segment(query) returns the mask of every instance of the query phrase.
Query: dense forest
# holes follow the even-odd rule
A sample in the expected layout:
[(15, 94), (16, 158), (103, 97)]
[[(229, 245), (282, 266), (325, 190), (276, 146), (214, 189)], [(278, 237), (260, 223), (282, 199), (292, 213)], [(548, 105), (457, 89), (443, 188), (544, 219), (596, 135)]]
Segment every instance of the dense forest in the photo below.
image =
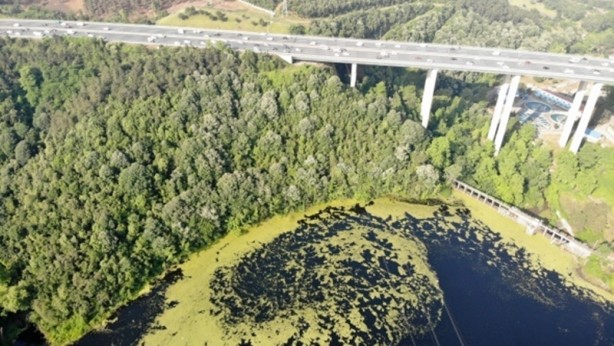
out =
[[(289, 67), (281, 70), (280, 61), (246, 52), (242, 55), (222, 49), (159, 49), (114, 45), (88, 39), (66, 40), (57, 38), (42, 41), (0, 40), (0, 149), (0, 222), (3, 226), (0, 235), (0, 301), (5, 312), (25, 311), (52, 342), (61, 343), (76, 338), (107, 315), (114, 307), (133, 297), (149, 279), (227, 232), (237, 231), (270, 215), (330, 199), (355, 196), (364, 200), (387, 192), (417, 197), (430, 195), (438, 189), (441, 174), (429, 161), (429, 136), (416, 120), (415, 111), (419, 98), (415, 88), (405, 89), (406, 97), (389, 97), (383, 83), (362, 92), (346, 88), (332, 72), (311, 67)], [(463, 106), (457, 101), (453, 109), (459, 113)]]
[(372, 69), (359, 90), (347, 88), (331, 70), (305, 66), (283, 67), (278, 60), (247, 52), (241, 55), (224, 49), (149, 49), (86, 39), (70, 40), (57, 38), (42, 41), (2, 40), (0, 48), (0, 196), (0, 224), (0, 293), (3, 312), (24, 311), (54, 344), (73, 340), (103, 319), (118, 305), (132, 298), (151, 278), (226, 233), (239, 230), (268, 216), (332, 199), (352, 196), (363, 200), (387, 194), (418, 198), (437, 195), (451, 178), (480, 181), (485, 188), (520, 206), (544, 203), (543, 189), (550, 183), (551, 154), (535, 143), (535, 129), (528, 125), (513, 134), (497, 159), (490, 143), (484, 140), (490, 118), (486, 102), (488, 90), (496, 80), (493, 76), (457, 78), (443, 75), (439, 83), (432, 126), (427, 133), (417, 120), (422, 72), (403, 72), (398, 69)]
[[(431, 125), (427, 131), (420, 126), (418, 112), (425, 72), (390, 68), (365, 68), (365, 77), (357, 90), (346, 87), (332, 69), (309, 66), (287, 66), (275, 59), (248, 52), (241, 54), (217, 46), (206, 49), (151, 49), (86, 39), (15, 40), (0, 38), (0, 291), (0, 318), (10, 312), (26, 313), (54, 344), (73, 340), (106, 318), (115, 307), (133, 298), (152, 278), (228, 232), (236, 232), (271, 215), (338, 198), (355, 197), (363, 200), (387, 194), (416, 198), (446, 195), (449, 180), (460, 178), (519, 207), (540, 211), (547, 207), (562, 211), (580, 231), (577, 235), (600, 251), (588, 264), (587, 272), (614, 288), (614, 281), (603, 258), (611, 252), (614, 241), (613, 196), (608, 187), (614, 182), (614, 150), (585, 144), (577, 156), (553, 152), (536, 140), (536, 128), (510, 121), (514, 129), (498, 157), (494, 157), (491, 143), (485, 140), (490, 118), (489, 91), (498, 83), (497, 76), (460, 73), (442, 74), (438, 81)], [(315, 1), (290, 2), (293, 11), (317, 18), (305, 29), (314, 34), (457, 43), (567, 52), (606, 53), (614, 48), (610, 12), (597, 13), (589, 6), (610, 6), (608, 2), (586, 1), (580, 26), (568, 25), (571, 19), (561, 9), (559, 17), (562, 26), (531, 11), (505, 5), (498, 11), (478, 0), (420, 2), (392, 1), (345, 0), (326, 2), (327, 13), (340, 16), (321, 15)], [(107, 8), (104, 1), (86, 1), (87, 10), (100, 17), (107, 9), (133, 11), (152, 2), (118, 0)], [(600, 108), (614, 104), (614, 92), (610, 89)]]
[(429, 42), (495, 47), (518, 48), (531, 50), (576, 53), (610, 54), (614, 52), (614, 29), (610, 21), (613, 11), (588, 16), (581, 21), (582, 28), (566, 20), (548, 18), (533, 10), (528, 10), (509, 5), (506, 0), (488, 1), (464, 0), (462, 1), (443, 1), (435, 7), (430, 3), (418, 2), (368, 10), (358, 10), (333, 18), (315, 18), (306, 29), (309, 34), (320, 35), (365, 38), (382, 38), (406, 41)]

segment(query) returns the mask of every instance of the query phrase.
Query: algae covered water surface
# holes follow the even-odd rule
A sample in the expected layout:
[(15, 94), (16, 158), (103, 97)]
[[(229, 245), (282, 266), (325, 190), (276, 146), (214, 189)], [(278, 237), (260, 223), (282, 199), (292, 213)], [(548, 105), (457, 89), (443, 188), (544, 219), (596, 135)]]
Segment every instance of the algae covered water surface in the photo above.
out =
[[(119, 344), (172, 345), (289, 345), (312, 344), (426, 345), (526, 345), (614, 345), (614, 315), (610, 304), (596, 301), (584, 290), (570, 284), (562, 275), (546, 270), (521, 247), (505, 242), (499, 234), (472, 219), (467, 209), (439, 206), (420, 218), (390, 210), (395, 217), (382, 218), (387, 210), (357, 207), (329, 207), (290, 222), (267, 222), (244, 235), (227, 238), (180, 266), (185, 276), (166, 290), (166, 308), (155, 316), (142, 317), (147, 321), (148, 332)], [(91, 335), (88, 341), (105, 342), (129, 334), (130, 326), (122, 325)], [(132, 323), (142, 331), (143, 323), (133, 319)]]
[(441, 314), (442, 295), (434, 275), (426, 263), (426, 248), (409, 233), (393, 228), (384, 221), (366, 213), (359, 207), (348, 212), (342, 209), (328, 208), (323, 211), (302, 221), (297, 229), (283, 234), (242, 257), (237, 262), (217, 269), (210, 284), (212, 309), (211, 316), (218, 317), (218, 322), (225, 333), (224, 343), (232, 344), (238, 341), (261, 344), (300, 342), (304, 344), (394, 344), (411, 334), (423, 334)]

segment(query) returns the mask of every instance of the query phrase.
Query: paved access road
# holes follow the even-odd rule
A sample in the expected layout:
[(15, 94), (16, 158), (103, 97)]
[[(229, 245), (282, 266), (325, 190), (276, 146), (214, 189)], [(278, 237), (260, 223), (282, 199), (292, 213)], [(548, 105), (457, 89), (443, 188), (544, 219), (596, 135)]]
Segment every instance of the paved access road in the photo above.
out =
[(223, 44), (235, 49), (275, 54), (299, 60), (321, 62), (352, 63), (370, 65), (413, 67), (427, 69), (452, 70), (514, 75), (526, 75), (562, 79), (567, 79), (597, 82), (614, 85), (614, 59), (515, 50), (419, 43), (306, 36), (279, 35), (273, 34), (222, 30), (114, 23), (64, 21), (50, 20), (0, 19), (0, 34), (14, 37), (41, 38), (54, 35), (83, 36), (97, 37), (112, 42), (173, 46), (188, 46), (201, 47), (211, 43)]

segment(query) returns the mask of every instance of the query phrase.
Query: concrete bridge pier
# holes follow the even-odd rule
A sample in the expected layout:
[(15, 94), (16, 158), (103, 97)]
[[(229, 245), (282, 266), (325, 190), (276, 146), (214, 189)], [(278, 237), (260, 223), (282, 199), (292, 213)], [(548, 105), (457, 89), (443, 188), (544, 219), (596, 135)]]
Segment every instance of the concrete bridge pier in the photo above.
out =
[(495, 156), (498, 155), (501, 148), (507, 127), (511, 111), (516, 95), (520, 79), (518, 75), (511, 78), (510, 84), (503, 109), (501, 115), (500, 122), (497, 129), (497, 133), (495, 139)]
[(581, 115), (579, 111), (585, 95), (586, 93), (586, 82), (582, 81), (574, 97), (571, 108), (569, 109), (568, 114), (561, 137), (560, 136), (559, 145), (561, 148), (565, 147), (568, 141), (572, 131), (575, 122)]
[(578, 152), (580, 146), (585, 135), (585, 133), (593, 113), (596, 103), (598, 99), (601, 94), (601, 90), (604, 84), (601, 83), (595, 83), (591, 88), (588, 98), (586, 103), (579, 123), (571, 143), (570, 149), (574, 154)]
[(277, 53), (276, 55), (289, 64), (293, 64), (294, 62), (293, 56), (291, 54)]
[(504, 83), (500, 86), (497, 100), (490, 126), (488, 134), (488, 139), (492, 141), (495, 137), (498, 125), (500, 121), (501, 115), (510, 83), (510, 77), (508, 74)]
[(350, 85), (350, 86), (354, 88), (356, 87), (357, 77), (357, 65), (356, 63), (352, 63), (351, 66)]
[(421, 106), (421, 112), (422, 126), (427, 129), (429, 120), (432, 103), (434, 91), (438, 70), (434, 69), (428, 71), (427, 74)]

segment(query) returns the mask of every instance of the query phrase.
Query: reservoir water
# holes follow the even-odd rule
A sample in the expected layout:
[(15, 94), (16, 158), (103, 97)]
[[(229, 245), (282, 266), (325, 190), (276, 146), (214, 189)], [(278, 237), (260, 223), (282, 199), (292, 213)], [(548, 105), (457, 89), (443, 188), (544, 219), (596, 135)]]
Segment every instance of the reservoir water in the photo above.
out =
[[(472, 236), (471, 228), (479, 227), (466, 221), (455, 224), (455, 232), (448, 234), (419, 231), (420, 237), (427, 245), (429, 261), (439, 277), (439, 283), (444, 293), (447, 310), (442, 320), (432, 332), (415, 341), (420, 345), (614, 345), (614, 315), (611, 304), (599, 303), (591, 299), (585, 291), (569, 286), (559, 274), (532, 266), (528, 255), (525, 251), (510, 244), (503, 246), (497, 233), (488, 232), (479, 240)], [(403, 345), (413, 345), (410, 338), (403, 341)]]
[[(418, 219), (408, 215), (400, 220), (382, 219), (365, 212), (362, 208), (317, 214), (300, 222), (318, 225), (319, 234), (315, 237), (303, 228), (294, 235), (277, 240), (279, 247), (256, 247), (256, 240), (249, 240), (253, 249), (221, 271), (214, 271), (221, 287), (235, 288), (217, 293), (217, 285), (199, 282), (198, 289), (176, 290), (185, 293), (185, 299), (170, 291), (165, 303), (161, 305), (160, 298), (168, 286), (179, 285), (185, 280), (198, 279), (196, 272), (184, 269), (185, 277), (126, 307), (118, 312), (117, 320), (102, 332), (91, 333), (80, 341), (81, 345), (115, 344), (128, 345), (141, 343), (143, 336), (146, 345), (167, 344), (201, 344), (208, 333), (207, 327), (221, 322), (203, 321), (203, 313), (220, 317), (233, 326), (244, 326), (229, 330), (240, 333), (241, 344), (259, 344), (257, 333), (266, 332), (266, 327), (279, 316), (289, 320), (295, 318), (303, 337), (314, 340), (308, 330), (325, 333), (347, 323), (340, 335), (331, 332), (330, 344), (342, 344), (340, 337), (357, 337), (383, 343), (390, 339), (401, 345), (614, 345), (614, 313), (611, 305), (591, 299), (587, 292), (570, 284), (559, 274), (541, 268), (522, 248), (502, 241), (501, 237), (470, 217), (468, 210), (442, 207), (429, 219)], [(408, 274), (424, 269), (418, 264), (409, 267), (393, 250), (399, 245), (412, 246), (412, 239), (418, 239), (423, 244), (430, 269), (436, 274), (437, 283), (443, 295), (443, 306), (437, 298), (439, 290), (431, 287), (417, 295), (408, 294), (408, 304), (399, 310), (398, 299), (408, 291), (402, 285), (410, 285), (417, 293), (419, 282), (429, 286), (428, 274), (415, 278)], [(312, 304), (322, 311), (335, 311), (313, 325), (293, 309)], [(333, 257), (334, 265), (327, 267), (327, 255), (343, 253), (345, 247), (362, 247), (364, 264), (341, 257)], [(305, 258), (280, 251), (289, 241), (305, 242), (292, 251), (307, 254)], [(395, 299), (389, 300), (367, 285), (379, 285)], [(233, 297), (246, 305), (227, 303), (227, 292), (243, 292)], [(362, 304), (369, 308), (346, 312), (345, 308)], [(301, 339), (289, 332), (288, 344), (295, 344)], [(148, 299), (164, 309), (146, 309)], [(333, 285), (327, 285), (323, 273), (334, 276)], [(198, 306), (205, 296), (210, 312)], [(236, 344), (213, 338), (209, 344)], [(247, 322), (254, 324), (249, 334), (242, 329)], [(362, 299), (359, 293), (369, 289), (369, 300)], [(259, 274), (268, 285), (256, 285)], [(404, 233), (410, 241), (393, 240)], [(361, 321), (370, 328), (365, 332), (356, 321)], [(353, 227), (351, 222), (358, 222), (353, 233), (343, 233)], [(334, 247), (327, 243), (327, 237), (335, 237)], [(223, 282), (235, 282), (240, 277), (238, 285), (225, 286)], [(283, 339), (283, 324), (275, 335)], [(301, 273), (301, 259), (309, 270)], [(338, 230), (324, 229), (324, 225), (335, 225)], [(364, 251), (369, 241), (374, 241), (375, 246)], [(432, 295), (430, 300), (420, 295), (426, 292)], [(420, 250), (409, 256), (420, 257)], [(166, 318), (173, 310), (177, 316)], [(224, 249), (217, 252), (221, 260)], [(416, 327), (409, 326), (407, 321), (412, 321)], [(283, 267), (278, 276), (275, 271)]]

